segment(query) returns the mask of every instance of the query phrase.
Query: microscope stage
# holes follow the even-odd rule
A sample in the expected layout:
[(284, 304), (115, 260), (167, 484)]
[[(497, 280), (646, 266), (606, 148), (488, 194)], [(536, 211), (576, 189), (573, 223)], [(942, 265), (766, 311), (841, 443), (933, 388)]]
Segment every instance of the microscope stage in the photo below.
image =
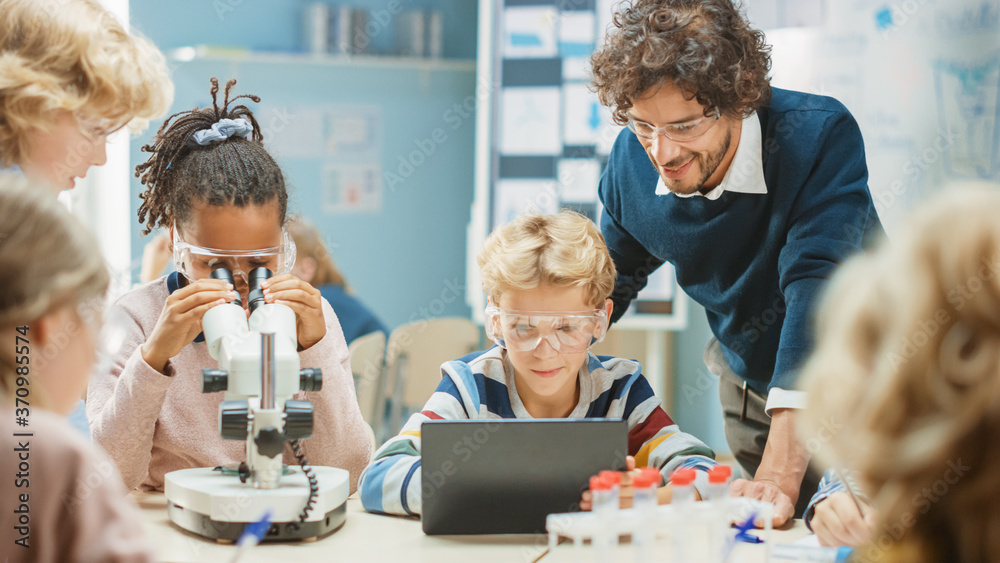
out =
[(306, 503), (309, 493), (308, 481), (300, 467), (293, 467), (291, 474), (283, 476), (278, 487), (274, 489), (256, 489), (249, 483), (242, 483), (239, 479), (208, 468), (185, 469), (168, 473), (165, 477), (165, 495), (168, 501), (168, 516), (177, 526), (210, 539), (234, 541), (238, 539), (245, 525), (260, 520), (267, 509), (272, 511), (272, 527), (263, 541), (299, 539), (321, 537), (339, 528), (346, 520), (346, 501), (349, 494), (349, 473), (342, 469), (327, 467), (313, 467), (319, 487), (311, 512), (306, 522), (299, 522), (299, 516)]

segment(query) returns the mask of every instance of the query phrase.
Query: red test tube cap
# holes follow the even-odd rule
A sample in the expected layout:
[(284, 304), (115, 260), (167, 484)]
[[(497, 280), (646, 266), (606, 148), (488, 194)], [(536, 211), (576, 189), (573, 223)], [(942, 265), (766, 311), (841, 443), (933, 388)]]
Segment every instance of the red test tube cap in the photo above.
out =
[(674, 471), (671, 476), (670, 482), (674, 485), (685, 486), (690, 485), (695, 481), (696, 473), (693, 468), (682, 468)]
[(607, 490), (611, 487), (599, 475), (590, 477), (590, 491)]
[(661, 480), (661, 475), (658, 469), (651, 467), (641, 468), (640, 473), (647, 476), (651, 480), (658, 486)]
[(718, 465), (710, 470), (708, 473), (708, 481), (712, 484), (723, 484), (727, 483), (732, 473), (731, 467), (727, 465)]
[(646, 488), (655, 487), (659, 481), (659, 475), (654, 471), (652, 475), (644, 470), (634, 477), (633, 483), (633, 487), (642, 489)]
[(621, 480), (621, 473), (617, 471), (609, 470), (604, 470), (599, 472), (599, 477), (604, 480), (611, 484), (615, 485), (620, 484)]

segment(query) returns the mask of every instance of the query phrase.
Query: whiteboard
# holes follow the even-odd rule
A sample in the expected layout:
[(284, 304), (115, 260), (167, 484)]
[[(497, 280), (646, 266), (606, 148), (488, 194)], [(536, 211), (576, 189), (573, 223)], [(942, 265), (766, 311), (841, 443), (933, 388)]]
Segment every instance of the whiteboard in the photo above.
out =
[(856, 118), (863, 134), (869, 173), (869, 185), (878, 213), (890, 236), (901, 219), (917, 204), (936, 192), (969, 183), (1000, 185), (1000, 0), (910, 0), (890, 3), (861, 0), (811, 0), (789, 15), (791, 0), (749, 0), (748, 11), (752, 24), (765, 30), (768, 42), (772, 45), (772, 86), (832, 96), (844, 103)]

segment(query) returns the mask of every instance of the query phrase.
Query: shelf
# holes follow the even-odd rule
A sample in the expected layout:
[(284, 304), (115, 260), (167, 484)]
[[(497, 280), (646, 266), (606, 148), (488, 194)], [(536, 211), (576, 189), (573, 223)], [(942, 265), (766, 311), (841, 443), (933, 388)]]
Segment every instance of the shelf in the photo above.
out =
[(387, 68), (434, 71), (475, 72), (476, 60), (452, 59), (434, 59), (414, 57), (367, 55), (337, 55), (298, 53), (270, 53), (220, 49), (216, 51), (193, 47), (173, 49), (168, 55), (171, 60), (178, 63), (191, 62), (214, 62), (260, 64), (333, 66), (366, 68)]

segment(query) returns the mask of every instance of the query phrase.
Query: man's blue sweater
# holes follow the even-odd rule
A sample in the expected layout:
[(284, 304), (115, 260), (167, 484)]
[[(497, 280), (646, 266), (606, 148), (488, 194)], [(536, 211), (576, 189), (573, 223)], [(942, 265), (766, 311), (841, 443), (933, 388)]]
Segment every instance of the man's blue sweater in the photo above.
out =
[(757, 111), (762, 130), (762, 162), (767, 194), (725, 192), (716, 200), (698, 196), (691, 198), (654, 194), (659, 176), (633, 132), (625, 128), (617, 138), (598, 191), (605, 207), (600, 225), (619, 273), (614, 295), (616, 321), (646, 282), (646, 276), (666, 261), (675, 266), (679, 283), (686, 293), (706, 309), (709, 324), (730, 367), (755, 390), (764, 394), (771, 388), (794, 389), (798, 369), (812, 349), (812, 314), (821, 288), (838, 264), (874, 237), (884, 236), (867, 184), (868, 176), (862, 137), (856, 122), (843, 105), (832, 98), (774, 89), (769, 105)]

